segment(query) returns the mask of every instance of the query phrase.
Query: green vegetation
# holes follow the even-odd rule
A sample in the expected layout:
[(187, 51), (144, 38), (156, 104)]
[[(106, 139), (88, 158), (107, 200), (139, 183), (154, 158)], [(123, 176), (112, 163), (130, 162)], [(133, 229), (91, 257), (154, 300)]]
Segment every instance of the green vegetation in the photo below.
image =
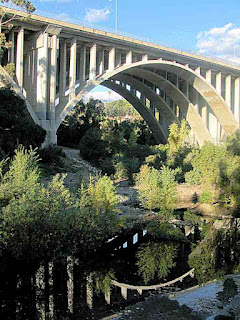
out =
[(177, 184), (175, 178), (177, 171), (164, 166), (162, 168), (160, 171), (154, 168), (149, 167), (145, 165), (141, 167), (140, 172), (137, 176), (137, 184), (139, 192), (139, 198), (143, 206), (150, 211), (154, 209), (160, 209), (161, 213), (166, 217), (168, 217), (169, 213), (173, 211), (176, 201), (176, 188)]
[(46, 132), (39, 126), (35, 124), (28, 113), (26, 105), (23, 99), (18, 96), (9, 88), (0, 88), (0, 149), (6, 154), (12, 156), (14, 152), (18, 145), (22, 144), (26, 147), (32, 146), (33, 148), (41, 146), (45, 139)]
[(131, 116), (140, 117), (139, 114), (134, 108), (131, 104), (124, 99), (120, 100), (118, 100), (111, 102), (105, 104), (104, 111), (107, 117), (112, 117), (116, 118), (120, 117)]
[[(36, 265), (44, 261), (49, 261), (53, 259), (63, 258), (78, 252), (84, 252), (95, 248), (101, 245), (102, 241), (116, 232), (119, 227), (119, 222), (115, 210), (116, 201), (115, 190), (109, 178), (105, 177), (101, 178), (96, 184), (90, 183), (89, 187), (81, 192), (84, 194), (79, 198), (68, 190), (64, 185), (64, 181), (65, 175), (55, 175), (50, 183), (45, 186), (40, 181), (40, 171), (38, 165), (38, 157), (35, 150), (28, 151), (21, 146), (9, 164), (9, 170), (2, 174), (0, 180), (1, 235), (1, 244), (4, 252), (10, 254), (15, 260)], [(6, 161), (0, 165), (6, 165)]]
[(143, 278), (145, 284), (147, 284), (150, 280), (154, 280), (157, 274), (158, 279), (166, 278), (170, 271), (176, 264), (174, 260), (177, 254), (177, 247), (171, 244), (156, 243), (150, 242), (150, 243), (142, 245), (138, 251), (136, 256), (138, 260), (137, 265), (139, 269), (139, 273)]

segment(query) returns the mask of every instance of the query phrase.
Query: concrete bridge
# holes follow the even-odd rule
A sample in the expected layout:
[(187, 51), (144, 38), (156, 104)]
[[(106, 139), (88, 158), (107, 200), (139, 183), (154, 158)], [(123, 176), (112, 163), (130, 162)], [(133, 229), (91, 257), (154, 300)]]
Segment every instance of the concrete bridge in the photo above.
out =
[(176, 50), (118, 35), (40, 16), (34, 14), (30, 16), (22, 12), (8, 9), (10, 15), (15, 15), (13, 22), (13, 28), (4, 30), (6, 36), (13, 44), (5, 56), (5, 63), (14, 63), (16, 68), (15, 81), (27, 101), (29, 111), (34, 121), (42, 126), (47, 132), (46, 145), (57, 143), (57, 131), (61, 123), (79, 101), (96, 86), (101, 84), (115, 91), (131, 103), (147, 122), (158, 143), (165, 143), (168, 136), (168, 127), (174, 121), (178, 123), (184, 118), (188, 120), (193, 138), (200, 146), (206, 141), (220, 142), (223, 137), (232, 133), (240, 126), (240, 66), (189, 53)]

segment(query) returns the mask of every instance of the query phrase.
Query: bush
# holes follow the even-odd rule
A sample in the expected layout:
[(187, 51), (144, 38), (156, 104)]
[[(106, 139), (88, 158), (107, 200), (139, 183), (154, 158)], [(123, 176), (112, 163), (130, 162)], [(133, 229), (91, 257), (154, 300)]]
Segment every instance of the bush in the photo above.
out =
[(213, 200), (213, 195), (211, 191), (210, 190), (206, 190), (206, 192), (205, 190), (199, 198), (199, 202), (205, 203), (207, 204), (211, 204)]
[(41, 146), (45, 139), (46, 131), (39, 126), (34, 123), (29, 114), (24, 100), (21, 98), (13, 91), (7, 87), (5, 88), (0, 88), (0, 146), (3, 151), (11, 156), (14, 154), (14, 151), (20, 144), (29, 148), (31, 145), (33, 148)]
[(64, 157), (65, 155), (63, 151), (62, 152), (62, 148), (54, 146), (52, 146), (42, 149), (40, 149), (38, 153), (39, 153), (40, 161), (41, 163), (46, 164), (56, 165), (60, 165), (62, 164), (61, 157)]
[(196, 154), (192, 161), (193, 168), (201, 174), (201, 181), (206, 187), (210, 188), (215, 187), (215, 188), (219, 186), (220, 170), (220, 164), (225, 161), (227, 155), (225, 146), (219, 145), (215, 145), (209, 142), (204, 144), (200, 150)]
[(193, 225), (197, 225), (201, 224), (201, 218), (194, 213), (192, 212), (189, 209), (187, 210), (184, 212), (183, 220), (186, 222), (192, 223)]
[(167, 239), (177, 241), (183, 241), (186, 239), (185, 236), (181, 230), (173, 225), (169, 223), (164, 223), (157, 221), (150, 221), (147, 226), (148, 234), (153, 237), (159, 239)]
[(99, 160), (100, 158), (104, 159), (108, 156), (107, 147), (108, 146), (107, 142), (101, 139), (101, 133), (100, 129), (94, 128), (90, 129), (86, 132), (81, 140), (79, 148), (80, 148), (80, 152), (84, 159), (89, 160), (95, 162)]
[(144, 207), (150, 210), (155, 209), (160, 209), (163, 214), (167, 216), (174, 208), (176, 201), (176, 188), (177, 184), (175, 178), (177, 170), (172, 170), (167, 167), (163, 166), (161, 171), (149, 167), (147, 165), (142, 166), (139, 174), (138, 174), (136, 179), (139, 192), (139, 197), (141, 202)]
[(185, 173), (185, 182), (190, 185), (200, 185), (201, 183), (201, 176), (200, 172), (196, 169), (194, 167), (194, 169), (190, 171)]

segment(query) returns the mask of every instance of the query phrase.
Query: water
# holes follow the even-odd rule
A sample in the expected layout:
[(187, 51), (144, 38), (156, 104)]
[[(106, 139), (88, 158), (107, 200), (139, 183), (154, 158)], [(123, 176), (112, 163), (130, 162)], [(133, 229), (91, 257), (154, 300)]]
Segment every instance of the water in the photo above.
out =
[[(127, 301), (123, 297), (120, 288), (112, 287), (110, 296), (108, 290), (108, 286), (112, 278), (122, 283), (137, 285), (144, 285), (143, 278), (139, 275), (136, 263), (136, 253), (143, 244), (170, 244), (177, 247), (176, 265), (172, 270), (168, 276), (161, 280), (155, 276), (149, 283), (154, 284), (174, 279), (189, 270), (187, 263), (187, 258), (191, 247), (187, 244), (174, 242), (167, 240), (157, 240), (152, 238), (148, 233), (146, 229), (137, 229), (108, 240), (102, 247), (93, 254), (85, 255), (80, 255), (74, 258), (69, 257), (63, 261), (54, 261), (37, 268), (30, 266), (10, 264), (5, 269), (1, 269), (1, 281), (3, 285), (1, 289), (0, 296), (2, 309), (0, 318), (4, 320), (18, 320), (37, 319), (41, 320), (54, 319), (98, 319), (119, 310), (124, 308), (128, 305), (144, 299), (148, 295), (148, 291), (141, 294), (135, 290), (128, 290), (127, 295)], [(182, 283), (181, 286), (184, 287), (186, 283)]]

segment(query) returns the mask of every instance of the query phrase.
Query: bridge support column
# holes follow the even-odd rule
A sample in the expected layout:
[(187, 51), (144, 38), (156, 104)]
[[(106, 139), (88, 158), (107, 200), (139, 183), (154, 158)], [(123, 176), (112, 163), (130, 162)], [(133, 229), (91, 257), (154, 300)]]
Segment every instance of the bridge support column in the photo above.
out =
[(120, 66), (121, 64), (121, 52), (116, 52), (116, 66)]
[(217, 74), (216, 77), (216, 89), (221, 96), (222, 90), (222, 76), (221, 72)]
[(239, 77), (235, 80), (234, 97), (234, 112), (235, 120), (236, 118), (238, 124), (240, 124), (240, 79)]
[(22, 91), (23, 87), (23, 68), (24, 50), (24, 29), (22, 28), (20, 28), (17, 37), (17, 42), (16, 61), (16, 76), (18, 83), (18, 84)]
[(67, 284), (68, 305), (68, 309), (70, 313), (73, 313), (74, 305), (74, 258), (72, 257), (68, 257), (67, 260), (67, 273), (68, 277)]
[(47, 33), (45, 33), (41, 35), (42, 39), (42, 48), (41, 46), (38, 50), (37, 69), (37, 91), (36, 95), (37, 101), (37, 108), (36, 113), (39, 119), (42, 120), (46, 120), (47, 108), (48, 92), (48, 77), (49, 73), (48, 66), (48, 40), (49, 38)]
[(89, 75), (89, 79), (91, 80), (95, 80), (96, 76), (96, 72), (97, 68), (96, 66), (97, 62), (97, 46), (95, 42), (94, 45), (93, 43), (90, 49), (90, 62)]
[(127, 300), (127, 288), (123, 287), (121, 287), (121, 294), (124, 299)]
[(73, 38), (71, 42), (70, 55), (70, 72), (69, 77), (70, 75), (69, 88), (70, 92), (69, 96), (69, 100), (73, 100), (75, 98), (75, 94), (76, 76), (76, 63), (77, 45), (76, 38)]
[(99, 53), (99, 75), (102, 75), (104, 72), (104, 49), (101, 49)]
[(9, 51), (9, 61), (10, 63), (14, 63), (15, 61), (15, 46), (14, 37), (15, 33), (13, 29), (10, 34), (10, 40), (12, 44), (11, 43), (11, 47)]
[(142, 56), (142, 61), (148, 61), (148, 55), (146, 54)]
[(126, 58), (126, 64), (129, 65), (127, 64), (132, 64), (133, 60), (133, 55), (132, 51), (131, 51), (127, 53)]
[(55, 110), (56, 90), (56, 86), (57, 66), (57, 50), (58, 40), (56, 35), (53, 35), (51, 39), (51, 63), (50, 82), (50, 101), (48, 113), (47, 118), (50, 120), (55, 120)]
[(230, 109), (231, 109), (232, 105), (231, 107), (232, 90), (232, 79), (231, 75), (229, 75), (226, 77), (225, 84), (225, 100), (227, 103)]
[(112, 48), (109, 53), (109, 71), (110, 71), (114, 70), (115, 66), (115, 62), (116, 52), (115, 48)]
[(86, 81), (86, 47), (84, 44), (81, 48), (80, 61), (80, 83)]
[(57, 143), (57, 133), (56, 124), (55, 120), (40, 120), (41, 127), (46, 130), (46, 137), (44, 142), (42, 146), (43, 147), (47, 147), (51, 145), (56, 145)]
[(92, 277), (90, 274), (87, 278), (86, 293), (87, 297), (86, 295), (87, 303), (88, 307), (91, 309), (93, 308), (93, 288), (92, 281), (93, 283)]
[(60, 99), (65, 97), (66, 85), (66, 62), (67, 50), (66, 41), (62, 41), (60, 45), (60, 74), (59, 89), (59, 93)]

